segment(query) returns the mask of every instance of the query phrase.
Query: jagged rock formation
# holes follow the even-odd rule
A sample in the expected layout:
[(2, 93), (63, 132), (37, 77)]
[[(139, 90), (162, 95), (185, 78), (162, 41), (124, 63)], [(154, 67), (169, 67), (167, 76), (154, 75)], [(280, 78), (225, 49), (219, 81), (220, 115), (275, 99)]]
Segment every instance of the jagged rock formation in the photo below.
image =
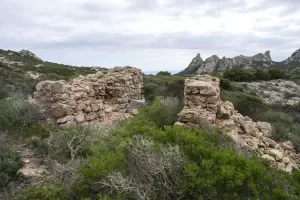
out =
[(183, 74), (192, 74), (196, 72), (200, 65), (201, 66), (203, 63), (203, 59), (202, 59), (200, 54), (198, 53), (195, 58), (194, 57), (191, 63), (190, 63), (188, 67), (181, 72)]
[(293, 53), (290, 57), (283, 61), (284, 63), (284, 64), (288, 65), (286, 64), (296, 63), (300, 64), (300, 49), (299, 49)]
[(233, 58), (227, 58), (223, 57), (222, 59), (215, 55), (212, 56), (203, 61), (199, 54), (193, 59), (191, 63), (186, 69), (179, 73), (184, 74), (190, 74), (197, 73), (195, 74), (211, 73), (217, 71), (223, 71), (237, 67), (251, 68), (262, 67), (270, 67), (272, 64), (272, 60), (270, 55), (270, 51), (266, 51), (264, 54), (260, 53), (251, 57), (241, 55)]
[(112, 123), (122, 118), (126, 118), (130, 116), (130, 112), (135, 113), (137, 109), (143, 105), (144, 99), (142, 90), (143, 86), (143, 77), (140, 69), (128, 67), (121, 68), (120, 67), (109, 70), (106, 75), (99, 71), (95, 74), (91, 74), (86, 76), (80, 76), (67, 83), (63, 81), (42, 81), (36, 85), (36, 91), (34, 94), (34, 99), (30, 100), (41, 106), (45, 115), (48, 117), (48, 120), (52, 121), (62, 127), (67, 127), (76, 124), (96, 124), (94, 123), (108, 124)]
[(289, 141), (281, 143), (278, 143), (271, 139), (272, 128), (270, 124), (265, 122), (255, 122), (250, 118), (246, 116), (243, 116), (235, 110), (233, 105), (230, 101), (223, 102), (220, 98), (220, 86), (219, 88), (220, 81), (218, 78), (207, 75), (199, 75), (192, 78), (186, 79), (184, 93), (184, 108), (179, 114), (179, 121), (175, 124), (192, 127), (197, 127), (204, 124), (214, 125), (220, 128), (223, 133), (231, 137), (237, 144), (241, 148), (245, 148), (255, 152), (263, 158), (269, 160), (273, 166), (274, 166), (285, 171), (291, 172), (293, 168), (297, 169), (300, 165), (299, 154), (297, 154), (293, 146)]
[(255, 82), (239, 82), (233, 83), (237, 86), (243, 88), (243, 91), (247, 93), (254, 94), (260, 97), (265, 103), (270, 104), (274, 104), (278, 103), (284, 105), (295, 105), (299, 103), (300, 101), (300, 96), (299, 92), (300, 90), (300, 86), (293, 81), (290, 81), (278, 79), (278, 80), (267, 81)]

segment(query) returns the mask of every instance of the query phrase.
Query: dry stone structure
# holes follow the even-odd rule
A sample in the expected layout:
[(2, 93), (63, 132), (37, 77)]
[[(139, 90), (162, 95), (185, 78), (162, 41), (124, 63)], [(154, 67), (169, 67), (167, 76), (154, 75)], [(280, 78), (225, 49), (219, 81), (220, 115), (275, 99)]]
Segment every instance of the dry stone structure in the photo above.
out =
[(136, 109), (144, 105), (143, 88), (143, 80), (142, 71), (136, 68), (126, 67), (122, 68), (118, 67), (104, 73), (99, 70), (96, 74), (92, 74), (85, 76), (80, 76), (66, 83), (65, 81), (43, 81), (37, 84), (35, 93), (32, 101), (40, 106), (43, 112), (48, 119), (62, 127), (68, 127), (75, 124), (93, 124), (97, 123), (106, 124), (110, 124), (122, 118), (126, 118), (130, 117), (131, 113), (136, 113)]
[(220, 86), (219, 88), (220, 81), (218, 78), (207, 75), (199, 75), (192, 78), (186, 79), (184, 93), (184, 108), (179, 114), (179, 122), (175, 123), (178, 125), (193, 127), (197, 127), (202, 124), (206, 124), (215, 125), (220, 128), (223, 133), (228, 135), (236, 142), (239, 147), (254, 151), (263, 158), (269, 160), (273, 165), (285, 171), (291, 172), (293, 168), (298, 169), (300, 163), (298, 158), (299, 156), (294, 149), (293, 145), (289, 141), (281, 143), (278, 143), (270, 138), (271, 136), (272, 128), (270, 124), (265, 122), (255, 122), (250, 118), (246, 116), (243, 116), (235, 110), (233, 105), (230, 101), (223, 102), (220, 98)]

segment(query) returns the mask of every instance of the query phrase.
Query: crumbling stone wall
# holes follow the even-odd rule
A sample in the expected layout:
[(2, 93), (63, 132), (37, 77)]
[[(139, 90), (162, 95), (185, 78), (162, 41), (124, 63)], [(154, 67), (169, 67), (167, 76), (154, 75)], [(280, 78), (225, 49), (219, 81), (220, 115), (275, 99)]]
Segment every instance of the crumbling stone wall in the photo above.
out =
[(118, 67), (107, 71), (105, 74), (99, 70), (96, 74), (92, 74), (85, 76), (80, 76), (66, 83), (65, 81), (43, 81), (37, 84), (33, 100), (37, 104), (41, 106), (43, 112), (48, 119), (62, 127), (67, 127), (76, 124), (100, 123), (105, 124), (110, 124), (122, 118), (128, 118), (131, 112), (136, 112), (136, 109), (144, 103), (143, 90), (143, 80), (142, 71), (136, 68), (126, 67), (122, 68)]
[(184, 99), (184, 108), (179, 114), (179, 121), (176, 125), (195, 127), (205, 124), (215, 125), (220, 128), (223, 133), (226, 134), (232, 138), (240, 148), (245, 148), (254, 151), (263, 158), (269, 160), (272, 164), (274, 166), (285, 171), (291, 172), (293, 168), (297, 169), (300, 165), (299, 154), (297, 154), (291, 142), (287, 141), (282, 143), (278, 143), (270, 138), (271, 136), (272, 128), (270, 124), (265, 122), (255, 122), (250, 118), (246, 116), (243, 116), (235, 110), (233, 105), (230, 101), (223, 102), (220, 98), (220, 86), (219, 88), (220, 81), (218, 78), (207, 75), (199, 75), (185, 80)]

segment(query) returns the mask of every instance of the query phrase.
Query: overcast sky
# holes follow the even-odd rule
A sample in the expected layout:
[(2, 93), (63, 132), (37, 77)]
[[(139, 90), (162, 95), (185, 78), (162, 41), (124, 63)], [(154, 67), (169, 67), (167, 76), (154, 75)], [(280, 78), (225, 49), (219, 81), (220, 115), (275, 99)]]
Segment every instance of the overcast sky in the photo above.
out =
[(186, 67), (195, 55), (199, 52), (204, 59), (213, 54), (229, 57), (240, 55), (253, 55), (270, 49), (273, 60), (280, 61), (288, 57), (296, 50), (300, 48), (300, 0), (21, 0), (0, 0), (0, 48), (14, 50), (29, 49), (44, 60), (73, 65), (98, 66), (109, 67), (127, 65), (139, 67), (146, 71), (168, 70), (173, 71), (179, 71)]

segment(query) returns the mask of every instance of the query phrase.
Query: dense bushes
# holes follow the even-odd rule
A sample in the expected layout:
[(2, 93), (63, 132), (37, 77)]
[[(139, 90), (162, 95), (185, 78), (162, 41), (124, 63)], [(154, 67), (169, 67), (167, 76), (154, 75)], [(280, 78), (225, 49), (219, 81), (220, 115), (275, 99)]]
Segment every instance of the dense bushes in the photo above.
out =
[(38, 109), (33, 105), (29, 104), (29, 103), (22, 99), (15, 99), (9, 98), (11, 99), (4, 99), (0, 100), (0, 130), (5, 131), (21, 131), (25, 128), (36, 123), (39, 120), (40, 116)]
[[(168, 115), (176, 116), (176, 102), (173, 107), (169, 101), (157, 98), (152, 106), (143, 108), (136, 117), (121, 122), (113, 129), (91, 129), (79, 126), (62, 131), (52, 132), (52, 137), (58, 137), (52, 141), (59, 144), (58, 149), (63, 148), (58, 154), (64, 155), (70, 155), (70, 151), (65, 147), (75, 136), (82, 135), (81, 140), (84, 147), (77, 156), (73, 157), (73, 162), (80, 158), (82, 165), (76, 173), (68, 164), (58, 164), (57, 178), (43, 183), (39, 186), (30, 187), (22, 194), (20, 199), (136, 199), (221, 199), (254, 199), (299, 199), (299, 188), (300, 182), (298, 171), (291, 175), (270, 168), (267, 162), (249, 154), (245, 155), (235, 151), (236, 148), (230, 140), (215, 129), (207, 130), (181, 127), (164, 126), (164, 124), (173, 124), (175, 117), (168, 118)], [(69, 156), (63, 158), (71, 160)]]
[(65, 200), (69, 199), (66, 191), (63, 185), (59, 180), (55, 179), (48, 178), (48, 180), (43, 180), (27, 189), (26, 189), (18, 199), (23, 200)]
[[(296, 199), (296, 188), (299, 183), (289, 175), (269, 168), (268, 163), (255, 157), (248, 157), (237, 153), (232, 149), (223, 147), (224, 140), (218, 132), (209, 132), (199, 129), (189, 129), (182, 127), (164, 127), (164, 131), (155, 124), (157, 119), (151, 115), (146, 117), (138, 116), (126, 122), (102, 140), (102, 144), (96, 146), (93, 150), (93, 154), (88, 160), (89, 165), (81, 170), (87, 187), (91, 188), (90, 192), (115, 199), (176, 199), (180, 198), (185, 199)], [(148, 188), (152, 188), (150, 194)], [(156, 109), (154, 104), (152, 108)]]
[(171, 76), (171, 73), (167, 71), (161, 71), (157, 73), (156, 76)]
[(264, 81), (276, 79), (281, 79), (285, 78), (285, 73), (281, 70), (277, 68), (271, 68), (267, 70), (257, 69), (256, 70), (243, 68), (233, 68), (235, 69), (228, 70), (224, 72), (223, 77), (228, 79), (232, 81), (244, 82), (253, 81), (264, 80)]
[(22, 165), (21, 160), (18, 154), (11, 149), (8, 143), (8, 140), (7, 135), (0, 131), (0, 181), (0, 191), (4, 189), (10, 182), (16, 180), (17, 178), (17, 173), (21, 166)]
[(172, 76), (166, 75), (162, 75), (158, 76), (148, 75), (149, 76), (144, 76), (144, 91), (145, 99), (149, 102), (153, 102), (155, 97), (157, 96), (172, 97), (177, 97), (181, 102), (183, 98), (184, 84), (184, 79), (187, 77), (174, 75)]

